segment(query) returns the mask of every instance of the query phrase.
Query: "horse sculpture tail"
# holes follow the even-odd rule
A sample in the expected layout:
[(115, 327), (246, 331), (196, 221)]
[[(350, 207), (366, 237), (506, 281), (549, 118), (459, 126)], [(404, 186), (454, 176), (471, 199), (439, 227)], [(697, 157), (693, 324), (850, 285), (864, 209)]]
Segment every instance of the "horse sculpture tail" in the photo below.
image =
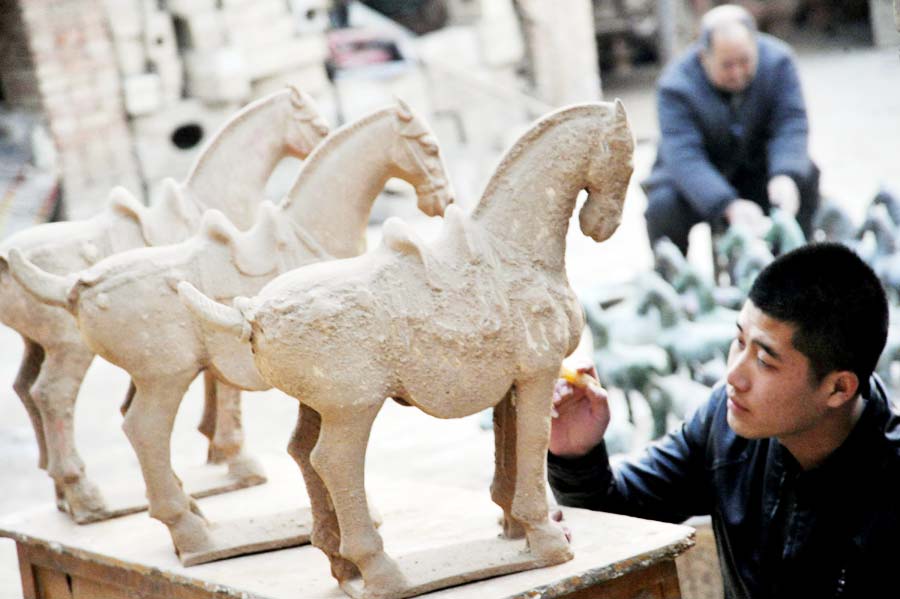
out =
[(74, 307), (71, 295), (77, 279), (72, 276), (61, 276), (45, 271), (28, 260), (19, 249), (11, 247), (7, 260), (9, 270), (14, 279), (41, 302), (50, 305), (64, 308), (73, 313)]
[(180, 298), (192, 314), (201, 322), (213, 328), (233, 335), (244, 342), (249, 342), (251, 330), (250, 322), (241, 310), (217, 302), (211, 299), (198, 290), (190, 282), (181, 281), (177, 287)]

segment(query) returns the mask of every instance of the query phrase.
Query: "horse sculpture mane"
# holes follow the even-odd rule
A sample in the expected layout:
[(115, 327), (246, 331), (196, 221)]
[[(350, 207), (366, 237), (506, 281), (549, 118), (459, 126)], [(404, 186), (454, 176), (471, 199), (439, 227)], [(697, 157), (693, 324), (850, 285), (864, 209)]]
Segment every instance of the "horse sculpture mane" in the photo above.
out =
[(361, 128), (367, 126), (374, 121), (383, 118), (397, 109), (393, 107), (387, 107), (372, 113), (360, 119), (344, 124), (329, 135), (329, 144), (323, 144), (317, 147), (307, 158), (300, 173), (289, 191), (281, 203), (284, 208), (290, 207), (294, 200), (298, 188), (307, 180), (317, 173), (325, 159), (334, 152), (333, 148), (342, 146), (345, 140)]
[(559, 123), (583, 116), (590, 116), (601, 108), (596, 104), (579, 104), (557, 110), (541, 118), (510, 147), (501, 159), (493, 174), (486, 185), (480, 201), (471, 215), (475, 219), (486, 206), (486, 199), (495, 194), (508, 177), (511, 169), (518, 161), (524, 152), (546, 133), (553, 130)]
[[(214, 155), (221, 145), (226, 142), (231, 132), (240, 130), (246, 121), (270, 105), (283, 101), (285, 95), (289, 95), (289, 99), (292, 109), (299, 111), (299, 120), (307, 122), (322, 118), (309, 107), (316, 105), (310, 96), (292, 85), (281, 92), (272, 94), (249, 103), (219, 129), (208, 142), (207, 146), (201, 151), (200, 158), (194, 162), (185, 180), (184, 187), (189, 187), (194, 180), (204, 171), (209, 161), (205, 160), (204, 157)], [(328, 128), (324, 121), (320, 124), (324, 127), (323, 135), (328, 134)]]
[(420, 143), (431, 143), (431, 139), (423, 141), (421, 137), (426, 136), (430, 137), (430, 133), (420, 125), (404, 102), (398, 100), (399, 106), (386, 107), (359, 119), (346, 124), (331, 133), (329, 137), (329, 143), (318, 146), (308, 157), (302, 170), (281, 204), (285, 210), (289, 209), (295, 200), (299, 190), (305, 182), (317, 174), (325, 160), (344, 144), (345, 139), (355, 134), (359, 129), (367, 127), (374, 121), (393, 115), (402, 123), (409, 123), (408, 129), (401, 126), (400, 132), (401, 136), (413, 139), (419, 139)]

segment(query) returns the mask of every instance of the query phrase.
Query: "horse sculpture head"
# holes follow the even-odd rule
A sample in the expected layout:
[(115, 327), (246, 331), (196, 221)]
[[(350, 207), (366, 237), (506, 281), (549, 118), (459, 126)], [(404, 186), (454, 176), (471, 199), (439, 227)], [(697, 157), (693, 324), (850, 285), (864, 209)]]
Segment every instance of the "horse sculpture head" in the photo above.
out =
[(602, 120), (600, 133), (595, 137), (596, 143), (591, 153), (585, 188), (589, 195), (579, 214), (579, 220), (582, 232), (598, 242), (604, 241), (612, 235), (620, 224), (622, 210), (628, 185), (633, 169), (632, 157), (634, 146), (634, 141), (622, 103), (617, 99), (614, 104), (605, 104), (606, 114)]
[(289, 108), (289, 116), (286, 120), (284, 142), (287, 153), (297, 158), (304, 158), (310, 154), (329, 133), (330, 129), (317, 110), (315, 102), (309, 95), (294, 86), (290, 86)]
[(408, 180), (414, 185), (418, 200), (419, 210), (430, 216), (443, 215), (445, 207), (453, 201), (452, 189), (444, 175), (446, 171), (437, 141), (427, 124), (415, 115), (404, 102), (398, 100), (398, 106), (395, 113), (399, 141), (389, 149), (394, 166), (399, 171), (391, 174)]

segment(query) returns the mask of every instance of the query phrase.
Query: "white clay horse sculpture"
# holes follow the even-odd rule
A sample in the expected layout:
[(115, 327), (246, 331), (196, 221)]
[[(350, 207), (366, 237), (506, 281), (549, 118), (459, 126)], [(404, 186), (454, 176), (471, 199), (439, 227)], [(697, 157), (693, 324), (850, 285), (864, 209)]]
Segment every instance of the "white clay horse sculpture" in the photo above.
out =
[(495, 406), (496, 468), (491, 497), (503, 510), (506, 537), (526, 536), (528, 548), (517, 544), (508, 569), (494, 568), (482, 576), (559, 563), (572, 557), (563, 532), (549, 521), (545, 492), (544, 465), (549, 435), (552, 390), (563, 358), (576, 348), (584, 323), (581, 308), (567, 281), (564, 265), (566, 232), (580, 190), (589, 194), (580, 214), (581, 231), (601, 242), (617, 229), (632, 168), (633, 140), (621, 102), (587, 104), (562, 109), (543, 118), (514, 145), (499, 166), (474, 213), (467, 217), (453, 205), (447, 209), (441, 235), (432, 243), (422, 243), (399, 219), (385, 221), (383, 246), (361, 257), (301, 268), (278, 277), (252, 298), (236, 298), (233, 307), (217, 304), (182, 282), (179, 291), (206, 328), (228, 332), (250, 344), (261, 377), (301, 402), (301, 415), (289, 450), (301, 468), (312, 501), (314, 524), (312, 542), (329, 557), (333, 576), (355, 597), (404, 597), (475, 578), (472, 573), (438, 580), (410, 580), (386, 552), (368, 512), (364, 482), (364, 464), (370, 428), (387, 396), (441, 418), (459, 418)]
[(134, 250), (114, 256), (86, 271), (66, 278), (47, 275), (20, 261), (17, 253), (10, 254), (11, 272), (42, 299), (71, 309), (88, 346), (106, 359), (128, 371), (136, 387), (135, 397), (125, 416), (124, 428), (140, 460), (148, 493), (150, 515), (168, 525), (177, 551), (184, 564), (194, 564), (242, 553), (242, 545), (232, 545), (235, 535), (209, 526), (172, 471), (168, 443), (177, 409), (191, 381), (205, 368), (232, 385), (254, 390), (270, 388), (257, 374), (248, 347), (227, 335), (207, 340), (176, 293), (177, 282), (186, 281), (221, 301), (255, 293), (279, 274), (304, 264), (359, 255), (365, 249), (365, 233), (373, 202), (391, 176), (405, 180), (416, 188), (420, 207), (427, 215), (441, 215), (452, 197), (436, 140), (424, 123), (403, 105), (381, 110), (334, 132), (308, 158), (287, 197), (276, 206), (264, 203), (256, 225), (242, 235), (217, 211), (206, 212), (199, 233), (179, 245)]
[[(113, 188), (106, 209), (88, 220), (40, 225), (8, 238), (0, 247), (0, 320), (20, 333), (25, 343), (24, 356), (14, 387), (30, 415), (40, 450), (39, 465), (54, 479), (58, 505), (81, 524), (140, 509), (140, 505), (117, 511), (108, 509), (96, 486), (88, 478), (74, 442), (73, 415), (77, 393), (95, 353), (83, 343), (75, 321), (66, 310), (39, 302), (9, 275), (6, 262), (10, 251), (16, 249), (43, 270), (59, 275), (81, 271), (108, 256), (134, 248), (180, 242), (195, 232), (204, 209), (219, 206), (238, 227), (246, 229), (268, 177), (283, 156), (305, 158), (329, 131), (310, 97), (297, 89), (287, 89), (250, 104), (230, 119), (200, 154), (185, 182), (164, 181), (163, 197), (148, 209), (122, 188)], [(207, 377), (207, 405), (199, 429), (210, 439), (210, 462), (227, 462), (242, 451), (239, 394)], [(249, 479), (234, 481), (233, 487), (262, 482), (261, 473), (251, 473)]]

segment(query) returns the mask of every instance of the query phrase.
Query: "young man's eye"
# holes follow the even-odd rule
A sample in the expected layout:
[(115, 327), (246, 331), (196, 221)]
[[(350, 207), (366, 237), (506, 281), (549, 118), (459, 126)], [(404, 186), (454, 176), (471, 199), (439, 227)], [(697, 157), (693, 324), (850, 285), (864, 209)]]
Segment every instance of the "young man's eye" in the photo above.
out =
[(763, 358), (758, 356), (757, 359), (757, 363), (763, 368), (768, 369), (772, 368), (772, 365), (767, 363)]

